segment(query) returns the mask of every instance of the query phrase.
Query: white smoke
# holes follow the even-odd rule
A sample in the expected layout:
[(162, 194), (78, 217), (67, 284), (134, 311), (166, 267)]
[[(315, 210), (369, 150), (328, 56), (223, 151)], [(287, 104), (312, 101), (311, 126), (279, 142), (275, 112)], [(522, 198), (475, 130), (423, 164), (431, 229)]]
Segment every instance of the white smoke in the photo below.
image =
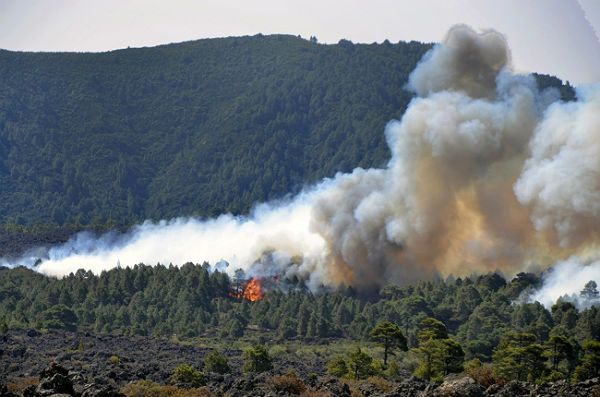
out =
[[(434, 47), (411, 74), (408, 86), (417, 94), (400, 121), (391, 121), (385, 131), (392, 158), (385, 169), (356, 169), (314, 186), (288, 202), (260, 204), (246, 218), (227, 215), (208, 220), (183, 218), (139, 225), (123, 237), (79, 235), (66, 244), (49, 249), (38, 269), (45, 274), (60, 276), (83, 268), (98, 272), (118, 265), (129, 266), (142, 262), (180, 265), (186, 262), (230, 262), (228, 272), (240, 268), (259, 275), (271, 272), (304, 278), (310, 286), (347, 284), (363, 288), (378, 287), (391, 282), (401, 284), (448, 274), (463, 275), (500, 269), (507, 275), (533, 266), (547, 266), (562, 260), (555, 275), (567, 268), (585, 274), (595, 267), (572, 266), (596, 252), (597, 232), (600, 228), (600, 89), (592, 89), (576, 103), (555, 102), (557, 91), (539, 92), (532, 76), (514, 75), (510, 70), (510, 52), (503, 35), (489, 31), (479, 34), (464, 25), (452, 28), (443, 43)], [(555, 299), (554, 286), (535, 295), (542, 301)]]
[(65, 244), (49, 249), (46, 259), (39, 265), (38, 270), (49, 275), (60, 276), (85, 268), (97, 273), (119, 265), (130, 266), (139, 263), (153, 264), (158, 263), (180, 265), (190, 261), (198, 263), (205, 261), (214, 264), (223, 260), (229, 263), (230, 271), (241, 267), (250, 271), (250, 266), (264, 254), (272, 250), (271, 263), (279, 267), (279, 272), (286, 271), (293, 258), (300, 255), (312, 258), (293, 268), (302, 278), (326, 277), (311, 265), (311, 260), (319, 258), (325, 251), (324, 240), (318, 235), (309, 231), (310, 203), (316, 190), (299, 195), (292, 203), (262, 204), (256, 207), (249, 217), (235, 217), (229, 214), (220, 216), (215, 219), (203, 220), (191, 218), (180, 218), (156, 223), (146, 222), (133, 228), (128, 234), (117, 239), (105, 235), (97, 238), (88, 233), (79, 234)]
[(579, 308), (583, 308), (593, 305), (600, 304), (600, 301), (587, 299), (581, 296), (580, 293), (589, 281), (600, 281), (600, 261), (595, 261), (584, 263), (580, 258), (572, 257), (564, 261), (558, 263), (549, 270), (543, 277), (543, 286), (529, 297), (529, 301), (537, 301), (549, 308), (559, 299), (566, 300), (572, 302)]

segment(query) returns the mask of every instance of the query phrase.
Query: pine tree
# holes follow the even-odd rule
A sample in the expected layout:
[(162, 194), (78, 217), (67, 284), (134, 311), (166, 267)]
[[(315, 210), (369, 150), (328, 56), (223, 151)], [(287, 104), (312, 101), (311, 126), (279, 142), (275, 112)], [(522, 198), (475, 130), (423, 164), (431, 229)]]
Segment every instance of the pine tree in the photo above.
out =
[(371, 337), (377, 340), (384, 349), (384, 368), (387, 368), (388, 355), (393, 355), (395, 349), (399, 349), (403, 351), (407, 351), (407, 341), (399, 326), (388, 321), (384, 321), (377, 324), (377, 325), (371, 332)]

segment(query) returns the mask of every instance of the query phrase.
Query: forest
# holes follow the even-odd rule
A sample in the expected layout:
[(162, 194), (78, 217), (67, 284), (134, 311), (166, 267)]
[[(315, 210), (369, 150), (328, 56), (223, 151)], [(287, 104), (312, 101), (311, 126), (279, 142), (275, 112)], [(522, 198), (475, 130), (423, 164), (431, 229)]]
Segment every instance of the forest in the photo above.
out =
[[(260, 36), (208, 39), (148, 48), (134, 48), (101, 53), (25, 53), (0, 50), (0, 216), (1, 236), (27, 244), (53, 227), (58, 236), (66, 229), (126, 227), (147, 219), (155, 220), (183, 216), (210, 217), (226, 212), (245, 214), (255, 203), (285, 197), (320, 179), (359, 167), (382, 167), (390, 159), (383, 131), (388, 121), (400, 118), (413, 95), (405, 89), (408, 75), (432, 44), (413, 42), (358, 44), (345, 40), (331, 46), (289, 35)], [(540, 88), (557, 87), (565, 101), (575, 98), (572, 86), (552, 76), (536, 75)]]
[[(62, 330), (132, 336), (174, 337), (194, 343), (208, 341), (218, 347), (239, 343), (266, 345), (297, 342), (303, 345), (335, 344), (345, 346), (346, 355), (335, 355), (341, 349), (328, 348), (329, 371), (336, 376), (360, 377), (379, 367), (380, 374), (391, 365), (397, 371), (410, 371), (425, 379), (439, 380), (449, 373), (486, 367), (500, 378), (532, 381), (570, 379), (580, 380), (599, 375), (600, 351), (600, 310), (594, 305), (599, 299), (597, 285), (592, 281), (582, 286), (578, 307), (568, 299), (559, 300), (550, 309), (526, 299), (542, 280), (531, 273), (521, 273), (508, 282), (497, 273), (473, 277), (422, 282), (408, 287), (388, 286), (375, 295), (362, 295), (350, 288), (312, 292), (301, 283), (277, 278), (250, 279), (239, 269), (232, 278), (206, 264), (189, 263), (180, 267), (137, 265), (133, 268), (116, 268), (98, 275), (82, 270), (61, 279), (50, 278), (24, 267), (0, 270), (0, 328), (5, 332), (10, 329)], [(360, 349), (372, 347), (375, 342), (386, 348), (373, 357)], [(369, 363), (365, 368), (351, 370), (353, 361), (364, 360)]]

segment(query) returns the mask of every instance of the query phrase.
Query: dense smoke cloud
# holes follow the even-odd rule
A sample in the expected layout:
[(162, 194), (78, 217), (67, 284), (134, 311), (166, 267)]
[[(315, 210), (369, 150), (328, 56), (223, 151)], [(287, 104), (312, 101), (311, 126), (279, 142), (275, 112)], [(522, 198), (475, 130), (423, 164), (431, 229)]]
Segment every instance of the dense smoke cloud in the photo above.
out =
[(477, 34), (467, 26), (459, 25), (450, 29), (442, 45), (427, 53), (419, 65), (409, 77), (409, 87), (421, 97), (437, 92), (444, 91), (461, 91), (474, 98), (493, 97), (496, 93), (496, 79), (500, 71), (510, 64), (510, 52), (504, 36), (494, 31), (489, 31)]
[(355, 169), (352, 173), (336, 175), (287, 202), (261, 204), (247, 217), (222, 216), (211, 220), (181, 219), (155, 224), (145, 222), (117, 241), (85, 238), (51, 249), (38, 269), (46, 274), (61, 275), (83, 268), (99, 271), (119, 264), (208, 262), (228, 261), (230, 272), (239, 267), (256, 274), (273, 273), (298, 276), (312, 287), (346, 285), (369, 289), (391, 283), (403, 284), (448, 274), (465, 275), (501, 269), (505, 274), (548, 266), (567, 257), (580, 258), (594, 251), (600, 216), (600, 90), (592, 89), (576, 103), (557, 102), (557, 91), (539, 92), (532, 76), (514, 75), (510, 70), (510, 51), (503, 36), (493, 31), (478, 33), (463, 25), (452, 28), (443, 42), (431, 49), (410, 76), (408, 86), (416, 95), (400, 121), (391, 121), (384, 131), (392, 156), (386, 169)]
[(531, 158), (527, 160), (523, 173), (515, 186), (515, 191), (520, 202), (533, 207), (533, 219), (537, 230), (552, 229), (556, 231), (562, 245), (585, 243), (594, 238), (600, 230), (600, 89), (592, 89), (587, 92), (580, 92), (580, 101), (568, 104), (558, 103), (552, 105), (539, 125), (531, 142)]

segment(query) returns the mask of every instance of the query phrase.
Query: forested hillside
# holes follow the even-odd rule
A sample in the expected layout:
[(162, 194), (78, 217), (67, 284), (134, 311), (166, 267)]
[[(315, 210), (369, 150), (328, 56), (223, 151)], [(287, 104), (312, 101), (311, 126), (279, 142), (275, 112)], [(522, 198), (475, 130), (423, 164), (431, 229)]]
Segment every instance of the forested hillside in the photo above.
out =
[[(298, 191), (304, 184), (357, 167), (384, 166), (388, 157), (382, 129), (391, 118), (399, 118), (412, 96), (404, 88), (409, 73), (431, 45), (411, 42), (358, 45), (343, 40), (336, 45), (322, 45), (292, 36), (261, 36), (202, 40), (151, 48), (129, 49), (97, 54), (0, 52), (0, 224), (129, 224), (149, 218), (155, 219), (190, 215), (209, 216), (225, 212), (244, 213), (255, 203)], [(560, 86), (566, 99), (573, 97), (573, 91), (557, 79), (545, 76), (540, 78), (541, 86)], [(4, 229), (21, 237), (22, 230)]]

